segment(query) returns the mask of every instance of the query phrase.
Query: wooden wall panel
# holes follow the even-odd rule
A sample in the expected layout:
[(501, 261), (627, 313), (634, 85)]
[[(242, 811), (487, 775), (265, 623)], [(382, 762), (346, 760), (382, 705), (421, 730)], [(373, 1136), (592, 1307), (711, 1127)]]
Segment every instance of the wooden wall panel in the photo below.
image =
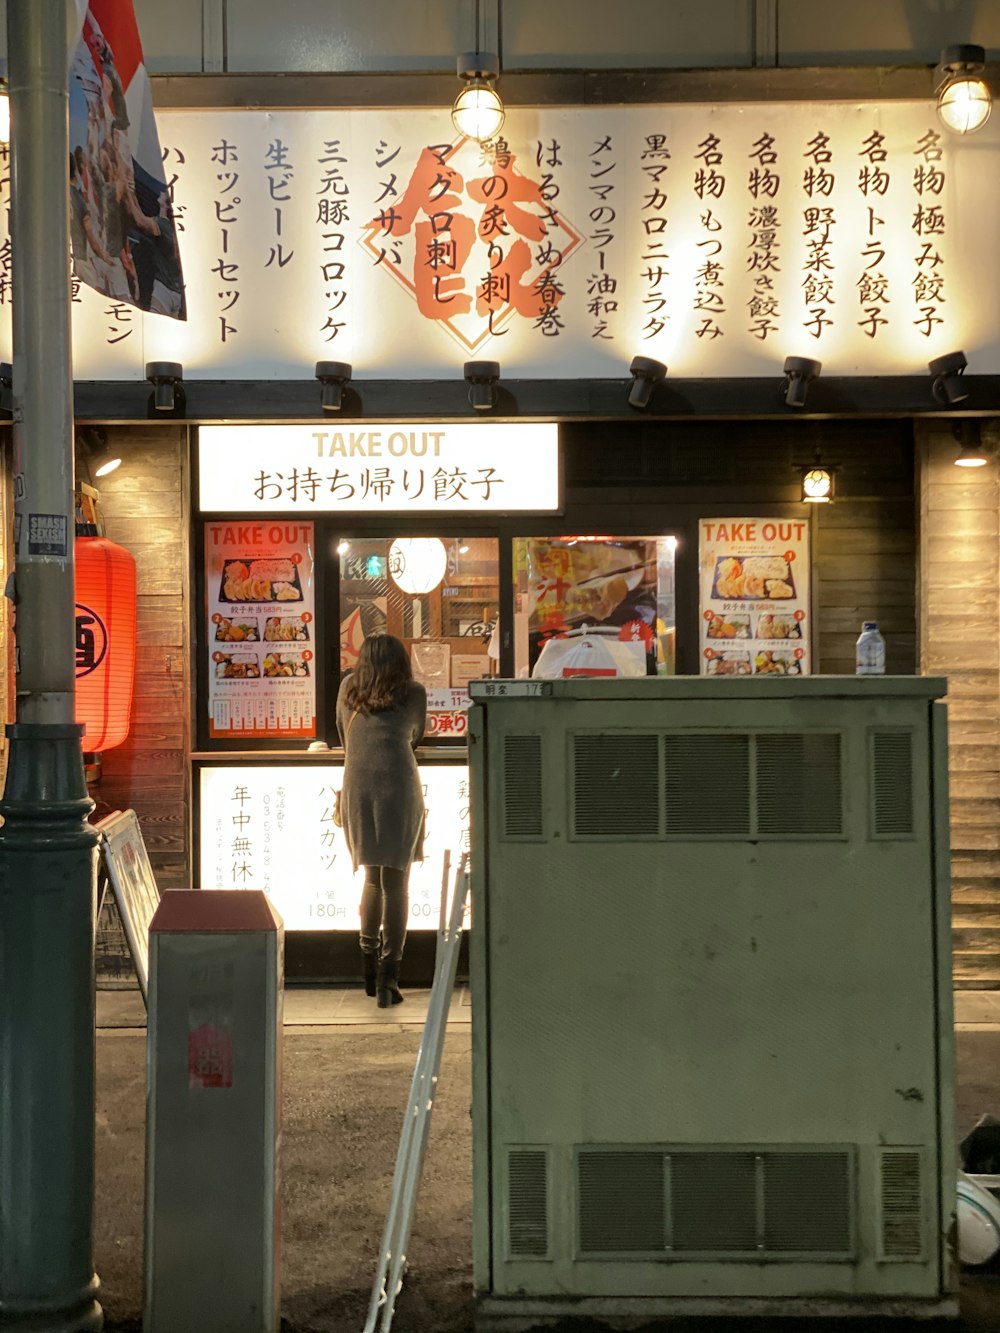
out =
[(921, 673), (948, 676), (949, 748), (955, 982), (966, 989), (1000, 987), (1000, 633), (1000, 480), (995, 459), (997, 436), (983, 432), (991, 462), (978, 470), (960, 469), (953, 464), (958, 449), (949, 429), (936, 423), (921, 426), (918, 437), (920, 558), (919, 563), (919, 632)]

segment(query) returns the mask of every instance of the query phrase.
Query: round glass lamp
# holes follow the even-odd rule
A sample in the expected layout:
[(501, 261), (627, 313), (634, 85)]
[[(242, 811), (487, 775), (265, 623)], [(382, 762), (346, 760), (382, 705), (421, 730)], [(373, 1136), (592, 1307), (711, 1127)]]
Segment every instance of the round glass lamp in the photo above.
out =
[(398, 538), (392, 542), (389, 553), (388, 570), (393, 580), (403, 593), (415, 596), (429, 593), (440, 585), (446, 571), (447, 555), (443, 542), (436, 538)]
[(492, 84), (499, 72), (499, 63), (496, 56), (485, 53), (468, 53), (459, 57), (457, 71), (464, 84), (452, 108), (452, 122), (458, 134), (482, 143), (495, 138), (504, 124), (505, 112), (502, 100)]
[(829, 503), (833, 497), (833, 478), (830, 471), (820, 466), (816, 466), (803, 474), (802, 481), (802, 501), (812, 503)]
[(939, 117), (948, 130), (962, 135), (974, 132), (982, 127), (988, 121), (992, 107), (992, 96), (988, 85), (981, 76), (985, 60), (984, 48), (973, 45), (959, 45), (945, 48), (938, 67), (937, 108)]

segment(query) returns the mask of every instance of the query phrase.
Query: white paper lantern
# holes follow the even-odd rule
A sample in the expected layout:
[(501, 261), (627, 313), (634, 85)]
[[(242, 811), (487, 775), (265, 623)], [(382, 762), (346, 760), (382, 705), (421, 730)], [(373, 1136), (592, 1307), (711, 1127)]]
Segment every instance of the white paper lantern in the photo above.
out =
[(437, 538), (399, 538), (394, 540), (390, 548), (388, 565), (391, 578), (403, 592), (413, 596), (428, 593), (440, 585), (445, 574), (447, 559), (445, 545)]

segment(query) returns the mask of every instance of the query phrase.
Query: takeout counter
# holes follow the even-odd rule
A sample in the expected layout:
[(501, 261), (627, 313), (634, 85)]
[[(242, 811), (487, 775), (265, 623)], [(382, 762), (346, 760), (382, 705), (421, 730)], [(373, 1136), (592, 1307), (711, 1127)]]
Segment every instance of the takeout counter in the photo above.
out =
[[(342, 782), (343, 749), (311, 751), (304, 747), (293, 750), (203, 752), (192, 755), (195, 822), (195, 882), (203, 888), (263, 889), (284, 920), (286, 932), (286, 972), (290, 980), (355, 979), (358, 968), (358, 913), (364, 870), (353, 871), (342, 830), (333, 821), (334, 797)], [(464, 747), (424, 745), (416, 751), (428, 814), (424, 861), (412, 866), (405, 978), (412, 984), (431, 981), (446, 851), (454, 867), (469, 844), (468, 754)]]

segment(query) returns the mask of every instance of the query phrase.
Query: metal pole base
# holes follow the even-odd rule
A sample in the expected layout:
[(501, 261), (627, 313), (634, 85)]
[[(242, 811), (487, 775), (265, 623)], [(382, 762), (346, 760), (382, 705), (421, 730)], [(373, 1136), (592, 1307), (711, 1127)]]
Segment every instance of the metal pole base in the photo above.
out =
[(7, 728), (10, 745), (0, 833), (0, 1267), (0, 1330), (21, 1333), (94, 1333), (104, 1327), (93, 1263), (95, 1056), (94, 950), (97, 834), (86, 818), (94, 806), (87, 793), (81, 750), (82, 727), (74, 724), (21, 723)]

